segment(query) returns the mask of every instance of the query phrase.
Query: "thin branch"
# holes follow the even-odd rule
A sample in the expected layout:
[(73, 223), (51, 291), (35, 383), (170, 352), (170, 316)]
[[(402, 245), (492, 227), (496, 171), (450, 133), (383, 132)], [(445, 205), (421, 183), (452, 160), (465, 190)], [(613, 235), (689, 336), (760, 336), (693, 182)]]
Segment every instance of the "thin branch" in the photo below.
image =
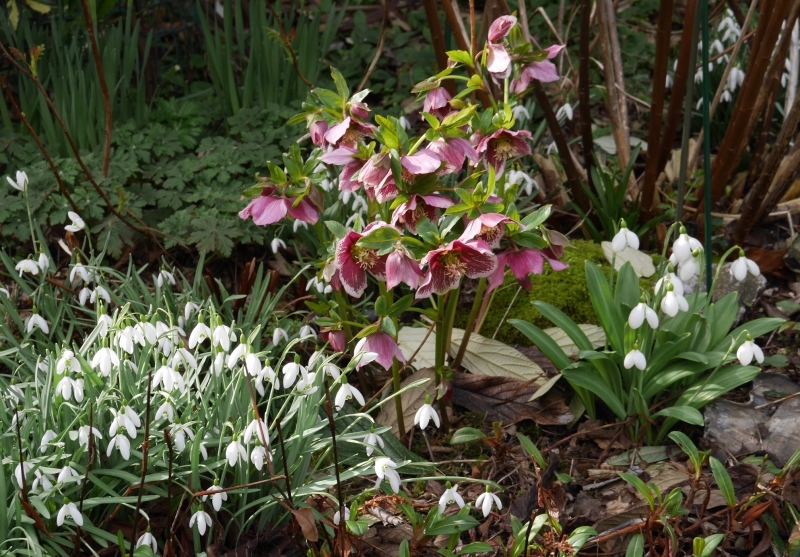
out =
[(304, 77), (299, 68), (296, 54), (293, 48), (291, 40), (285, 32), (282, 23), (281, 19), (274, 9), (271, 0), (265, 0), (265, 3), (268, 9), (272, 14), (278, 28), (280, 39), (290, 56), (293, 68), (296, 74), (300, 79), (308, 88), (313, 89), (313, 84), (311, 83)]
[(110, 99), (100, 54), (94, 31), (94, 27), (86, 0), (81, 0), (81, 4), (88, 35), (91, 45), (103, 99), (105, 116), (105, 138), (102, 177), (107, 177), (108, 173), (113, 125), (112, 111)]
[[(591, 108), (589, 74), (590, 52), (590, 45), (589, 36), (590, 32), (591, 0), (582, 0), (581, 7), (579, 58), (579, 78), (578, 89), (580, 105), (579, 109), (581, 132), (583, 147), (584, 161), (589, 189), (594, 191), (591, 171), (593, 163), (594, 145), (591, 124)], [(526, 34), (527, 24), (523, 29), (523, 35)], [(520, 5), (524, 4), (524, 0), (520, 0)]]
[(357, 91), (363, 90), (371, 75), (375, 70), (383, 52), (388, 26), (390, 9), (389, 11), (389, 0), (383, 0), (383, 15), (379, 40), (372, 60), (364, 76), (358, 86)]

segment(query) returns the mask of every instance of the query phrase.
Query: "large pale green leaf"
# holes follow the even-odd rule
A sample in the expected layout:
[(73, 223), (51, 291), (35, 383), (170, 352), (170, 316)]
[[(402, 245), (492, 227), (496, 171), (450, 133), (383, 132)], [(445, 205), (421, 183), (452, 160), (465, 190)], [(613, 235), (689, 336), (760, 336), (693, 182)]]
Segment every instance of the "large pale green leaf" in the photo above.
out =
[(534, 325), (524, 321), (516, 319), (509, 319), (509, 323), (521, 332), (547, 357), (554, 363), (560, 371), (572, 364), (572, 362), (562, 348), (547, 334), (538, 327)]
[[(585, 349), (578, 347), (569, 335), (561, 327), (551, 327), (543, 330), (548, 336), (550, 336), (567, 356), (572, 357), (577, 356), (580, 351)], [(581, 324), (576, 325), (586, 338), (590, 341), (592, 350), (604, 347), (606, 343), (606, 336), (604, 330), (600, 326), (589, 324)]]

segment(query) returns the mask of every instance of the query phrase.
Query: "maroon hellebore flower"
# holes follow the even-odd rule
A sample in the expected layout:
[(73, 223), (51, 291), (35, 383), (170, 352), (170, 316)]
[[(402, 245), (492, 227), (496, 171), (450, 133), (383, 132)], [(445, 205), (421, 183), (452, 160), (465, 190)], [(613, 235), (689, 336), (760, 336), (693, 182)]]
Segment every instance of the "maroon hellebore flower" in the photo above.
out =
[(506, 161), (515, 157), (530, 154), (531, 150), (529, 144), (524, 140), (533, 138), (528, 130), (512, 131), (504, 129), (499, 129), (492, 134), (481, 139), (476, 150), (479, 154), (485, 155), (487, 163), (493, 166), (497, 176), (501, 176)]
[(339, 277), (346, 292), (354, 297), (360, 297), (365, 291), (367, 284), (367, 271), (380, 281), (385, 280), (387, 256), (377, 256), (377, 250), (367, 248), (357, 245), (359, 239), (377, 226), (386, 226), (386, 223), (376, 222), (366, 227), (363, 235), (351, 230), (342, 240), (337, 243), (336, 249), (335, 264), (339, 272)]
[(500, 246), (500, 241), (505, 233), (505, 225), (516, 223), (511, 219), (501, 214), (491, 213), (489, 214), (483, 214), (468, 224), (460, 238), (463, 241), (469, 241), (476, 238), (485, 242), (491, 249), (495, 249)]
[(336, 352), (345, 352), (347, 343), (345, 332), (340, 330), (327, 329), (329, 330), (321, 330), (320, 333), (321, 340), (328, 343), (331, 348)]
[(517, 22), (517, 18), (513, 16), (502, 16), (493, 22), (488, 32), (488, 39), (487, 70), (496, 77), (500, 79), (504, 79), (510, 75), (511, 65), (511, 59), (510, 55), (504, 46), (498, 42), (505, 38), (513, 27)]
[(414, 259), (410, 257), (407, 251), (402, 247), (388, 255), (386, 263), (386, 285), (388, 290), (392, 289), (400, 283), (406, 283), (411, 289), (416, 289), (422, 276), (419, 265)]
[(470, 142), (462, 138), (439, 138), (428, 145), (427, 150), (437, 154), (441, 160), (445, 163), (443, 168), (440, 173), (441, 175), (459, 172), (463, 166), (465, 158), (469, 158), (472, 162), (477, 162), (480, 158)]
[(535, 79), (541, 82), (552, 82), (559, 79), (556, 66), (548, 60), (557, 56), (560, 51), (565, 48), (563, 45), (554, 45), (544, 50), (548, 53), (546, 60), (539, 62), (533, 62), (525, 67), (522, 71), (520, 77), (511, 84), (511, 91), (517, 94), (521, 94), (528, 89), (531, 80)]
[(442, 87), (437, 87), (437, 88), (430, 90), (427, 94), (423, 104), (423, 112), (431, 114), (439, 118), (444, 118), (450, 111), (450, 107), (449, 102), (452, 98), (448, 91)]
[(467, 242), (456, 240), (445, 246), (441, 247), (428, 253), (422, 260), (422, 265), (427, 264), (428, 268), (425, 276), (416, 294), (417, 299), (427, 298), (432, 294), (442, 294), (457, 287), (463, 275), (472, 278), (482, 278), (489, 277), (497, 269), (497, 259), (485, 242), (479, 240)]
[(360, 189), (361, 185), (357, 180), (353, 180), (353, 176), (364, 166), (365, 161), (357, 156), (358, 150), (345, 146), (330, 151), (322, 155), (320, 159), (323, 163), (344, 166), (339, 176), (339, 191), (354, 192)]
[(370, 200), (376, 200), (380, 203), (384, 203), (393, 199), (397, 196), (397, 190), (391, 170), (390, 163), (390, 159), (388, 153), (377, 153), (371, 157), (364, 165), (360, 171), (357, 179), (365, 188), (368, 196)]
[(244, 220), (252, 216), (254, 224), (261, 226), (271, 225), (283, 219), (288, 215), (293, 218), (309, 224), (315, 224), (318, 220), (318, 209), (305, 196), (295, 207), (296, 197), (275, 196), (277, 189), (269, 186), (263, 189), (260, 196), (252, 200), (239, 214), (240, 218)]
[(421, 196), (414, 193), (409, 200), (403, 203), (396, 208), (393, 213), (391, 223), (397, 225), (405, 225), (408, 230), (414, 234), (417, 234), (416, 227), (417, 222), (423, 218), (427, 218), (431, 221), (435, 221), (437, 216), (436, 209), (445, 209), (454, 205), (454, 202), (448, 198), (438, 195), (431, 195)]
[(309, 125), (309, 132), (312, 142), (315, 146), (322, 147), (326, 145), (325, 137), (324, 137), (328, 129), (328, 125), (326, 121), (322, 120), (318, 120)]
[[(391, 369), (395, 357), (401, 364), (406, 362), (405, 358), (394, 339), (386, 333), (380, 330), (362, 339), (356, 346), (355, 353), (357, 355), (361, 352), (369, 352), (377, 354), (377, 358), (374, 360), (387, 370)], [(367, 363), (359, 362), (355, 368), (359, 369)]]
[(510, 269), (518, 282), (525, 290), (530, 291), (532, 287), (529, 276), (530, 274), (541, 275), (544, 270), (544, 261), (546, 260), (554, 271), (560, 271), (566, 269), (568, 265), (550, 257), (540, 250), (524, 249), (505, 252), (497, 256), (497, 269), (488, 279), (489, 292), (503, 284), (506, 264)]

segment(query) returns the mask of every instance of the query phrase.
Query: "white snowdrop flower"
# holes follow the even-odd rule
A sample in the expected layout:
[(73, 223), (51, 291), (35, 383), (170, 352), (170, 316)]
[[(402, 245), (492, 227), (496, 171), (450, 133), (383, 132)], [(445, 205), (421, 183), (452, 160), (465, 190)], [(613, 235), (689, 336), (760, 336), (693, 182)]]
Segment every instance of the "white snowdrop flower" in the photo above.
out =
[(61, 356), (57, 362), (56, 367), (56, 373), (60, 375), (70, 371), (77, 374), (81, 374), (82, 372), (79, 361), (75, 357), (74, 353), (70, 350), (64, 350), (61, 354)]
[(109, 436), (116, 436), (118, 429), (124, 429), (131, 439), (135, 439), (137, 435), (137, 428), (141, 427), (141, 420), (137, 413), (131, 408), (124, 403), (119, 410), (110, 409), (114, 417), (109, 426)]
[(308, 227), (307, 223), (304, 222), (299, 220), (295, 220), (293, 224), (293, 232), (297, 233), (297, 232), (300, 228), (307, 229)]
[(121, 349), (132, 356), (134, 348), (134, 341), (135, 331), (134, 327), (126, 326), (123, 330), (118, 332), (115, 338), (115, 344)]
[(136, 544), (136, 548), (144, 546), (150, 547), (153, 553), (157, 553), (158, 549), (156, 538), (151, 534), (149, 527), (148, 527), (147, 531), (140, 536)]
[(25, 401), (25, 395), (23, 390), (19, 386), (11, 384), (9, 387), (8, 394), (11, 399), (15, 405), (20, 403), (20, 401)]
[(65, 465), (61, 470), (58, 475), (56, 479), (57, 483), (64, 483), (74, 477), (77, 478), (77, 483), (82, 483), (83, 477), (69, 465)]
[(645, 319), (652, 329), (657, 329), (659, 324), (659, 320), (655, 311), (649, 307), (646, 303), (642, 301), (630, 313), (628, 321), (630, 328), (636, 330), (644, 323)]
[(302, 340), (313, 339), (317, 340), (317, 335), (313, 327), (309, 325), (304, 325), (299, 332), (299, 338)]
[(526, 108), (523, 105), (519, 104), (512, 108), (512, 115), (514, 119), (523, 122), (530, 119), (530, 115)]
[(116, 447), (125, 461), (129, 461), (131, 447), (129, 439), (124, 434), (118, 434), (111, 439), (106, 453), (109, 458), (115, 446)]
[(269, 437), (268, 428), (263, 419), (253, 419), (248, 425), (243, 434), (243, 440), (245, 444), (249, 444), (249, 443), (255, 434), (263, 446), (269, 446)]
[(672, 286), (676, 294), (683, 296), (684, 294), (684, 288), (683, 281), (672, 272), (669, 272), (667, 276), (662, 278), (657, 281), (654, 287), (654, 292), (656, 296), (660, 293), (661, 287), (664, 282), (665, 278), (667, 279)]
[(502, 504), (497, 495), (490, 492), (487, 485), (486, 491), (477, 497), (476, 502), (476, 506), (481, 508), (483, 513), (484, 517), (488, 517), (491, 512), (493, 504), (497, 506), (498, 510), (502, 510)]
[(90, 303), (94, 304), (98, 297), (103, 300), (109, 305), (111, 304), (111, 300), (110, 296), (108, 292), (103, 286), (97, 285), (91, 293), (90, 298)]
[(231, 341), (235, 339), (235, 333), (233, 333), (232, 329), (226, 325), (220, 323), (212, 330), (212, 345), (221, 347), (227, 353), (230, 349)]
[(560, 121), (564, 116), (568, 120), (572, 120), (574, 115), (572, 107), (570, 103), (566, 103), (560, 107), (557, 112), (556, 116)]
[[(190, 440), (194, 440), (195, 435), (192, 429), (187, 424), (172, 424), (171, 431), (172, 438), (178, 452), (181, 453), (185, 449), (187, 438)], [(207, 459), (207, 454), (204, 446), (201, 442), (200, 451), (204, 456), (204, 460)]]
[[(337, 510), (334, 514), (333, 519), (333, 523), (338, 526), (339, 525), (341, 521), (341, 517), (340, 510)], [(344, 506), (344, 510), (345, 522), (349, 521), (351, 516), (350, 509)]]
[(0, 293), (4, 294), (7, 297), (5, 298), (10, 298), (10, 294), (8, 290), (9, 289), (3, 288), (5, 287), (0, 287)]
[(352, 206), (353, 211), (364, 212), (368, 211), (368, 205), (366, 199), (359, 195), (354, 195), (354, 198)]
[(431, 405), (430, 395), (426, 393), (426, 400), (422, 407), (418, 409), (415, 415), (414, 422), (415, 425), (419, 425), (421, 429), (425, 429), (432, 419), (437, 428), (440, 427), (440, 419), (436, 411)]
[(69, 517), (74, 521), (77, 526), (82, 526), (84, 522), (81, 514), (77, 506), (73, 503), (65, 499), (64, 505), (62, 506), (57, 515), (57, 526), (61, 527), (64, 523), (66, 518)]
[(357, 221), (362, 228), (365, 224), (360, 212), (356, 212), (349, 217), (344, 225), (348, 228), (352, 228), (356, 226)]
[(720, 99), (721, 102), (730, 102), (734, 99), (733, 98), (730, 91), (726, 88), (727, 89), (724, 89)]
[(537, 191), (540, 190), (540, 186), (536, 180), (526, 173), (520, 170), (510, 170), (507, 174), (507, 179), (509, 184), (521, 185), (526, 195), (531, 195), (533, 192), (535, 187)]
[(48, 256), (44, 252), (40, 252), (38, 257), (38, 261), (37, 263), (43, 274), (46, 274), (50, 266), (50, 262)]
[(673, 78), (672, 74), (668, 73), (667, 72), (665, 79), (665, 86), (668, 90), (672, 87), (673, 83)]
[[(101, 338), (105, 338), (107, 336), (108, 332), (112, 326), (112, 321), (111, 317), (104, 313), (101, 313), (97, 319), (97, 329)], [(102, 311), (102, 305), (101, 308)]]
[(739, 258), (731, 264), (730, 270), (733, 277), (738, 281), (743, 281), (749, 273), (754, 276), (760, 276), (760, 270), (757, 264), (752, 260), (747, 258), (743, 250), (740, 250)]
[(754, 342), (752, 337), (748, 332), (745, 342), (737, 349), (737, 357), (742, 365), (745, 366), (749, 365), (755, 356), (756, 363), (762, 364), (764, 360), (763, 350)]
[(26, 461), (15, 466), (15, 477), (17, 484), (21, 489), (24, 482), (23, 476), (27, 477), (28, 473), (33, 469), (33, 465)]
[(323, 365), (323, 372), (334, 380), (338, 380), (341, 374), (341, 371), (339, 367), (331, 363)]
[(199, 305), (195, 303), (190, 301), (191, 302), (187, 302), (184, 308), (184, 318), (187, 322), (190, 319), (191, 315), (200, 309)]
[(350, 197), (352, 197), (354, 193), (347, 191), (340, 191), (339, 194), (339, 199), (344, 205), (348, 205), (349, 203)]
[(639, 249), (639, 239), (637, 235), (628, 229), (624, 219), (620, 223), (620, 228), (613, 238), (611, 243), (612, 245), (612, 249), (615, 253), (619, 253), (625, 250), (626, 247), (630, 247), (633, 249)]
[(277, 254), (280, 249), (286, 249), (286, 244), (282, 239), (275, 237), (271, 242), (271, 249), (274, 254)]
[(196, 370), (198, 366), (198, 364), (193, 354), (184, 348), (178, 348), (173, 355), (172, 364), (173, 369), (176, 369), (182, 365), (187, 372), (189, 369)]
[(38, 275), (40, 271), (40, 268), (37, 262), (32, 259), (25, 259), (20, 261), (16, 264), (15, 268), (21, 276), (24, 272), (32, 275)]
[(86, 267), (79, 262), (78, 262), (72, 266), (69, 275), (70, 283), (74, 284), (78, 284), (78, 281), (76, 279), (80, 280), (87, 284), (91, 282), (91, 276)]
[(376, 489), (378, 489), (382, 481), (385, 479), (389, 481), (394, 493), (398, 493), (399, 492), (401, 480), (399, 475), (396, 470), (397, 464), (388, 457), (378, 457), (375, 462), (374, 468), (377, 476)]
[(182, 392), (186, 391), (185, 383), (182, 375), (172, 368), (165, 364), (164, 363), (157, 371), (152, 380), (152, 384), (153, 388), (162, 385), (162, 388), (168, 392), (171, 392), (178, 388)]
[(68, 216), (71, 222), (65, 226), (65, 230), (73, 233), (77, 233), (85, 228), (85, 223), (81, 217), (76, 213), (72, 211), (68, 211)]
[(410, 130), (411, 129), (411, 125), (408, 119), (403, 115), (401, 115), (398, 119), (399, 122), (402, 128), (406, 130)]
[(44, 453), (48, 447), (49, 443), (56, 439), (57, 435), (53, 430), (48, 429), (43, 435), (40, 441), (40, 452)]
[(92, 290), (84, 286), (79, 293), (79, 303), (81, 306), (85, 306), (87, 301), (88, 301), (92, 294)]
[(87, 425), (81, 425), (77, 431), (70, 431), (69, 436), (72, 441), (78, 440), (80, 446), (88, 446), (90, 434), (95, 436), (96, 439), (102, 439), (103, 437), (101, 433), (96, 428), (92, 427), (91, 428)]
[(189, 349), (193, 349), (205, 340), (212, 337), (211, 331), (208, 326), (204, 324), (201, 318), (190, 334), (189, 342), (188, 343)]
[(303, 373), (301, 379), (297, 382), (296, 386), (296, 390), (298, 394), (303, 395), (309, 395), (314, 393), (318, 390), (318, 386), (315, 385), (316, 375), (315, 371), (310, 373)]
[(341, 376), (342, 383), (335, 397), (335, 410), (340, 411), (346, 402), (354, 398), (362, 407), (366, 404), (363, 396), (359, 390), (348, 383), (345, 375)]
[(167, 418), (170, 423), (174, 423), (174, 417), (175, 411), (169, 399), (167, 399), (157, 408), (154, 419), (157, 421), (162, 418)]
[(329, 192), (333, 190), (336, 185), (336, 181), (326, 178), (325, 178), (320, 182), (320, 186), (325, 192)]
[(725, 51), (725, 47), (719, 39), (715, 39), (710, 46), (709, 51), (712, 55), (716, 54), (720, 54)]
[(546, 148), (546, 152), (548, 156), (553, 154), (553, 153), (557, 151), (557, 146), (555, 142), (551, 142)]
[(19, 191), (25, 192), (27, 188), (28, 182), (28, 177), (26, 173), (22, 171), (17, 171), (16, 173), (15, 180), (12, 180), (12, 178), (7, 176), (6, 178), (9, 184), (15, 189)]
[(158, 335), (155, 326), (146, 321), (141, 321), (135, 325), (135, 339), (141, 346), (145, 346), (146, 344), (155, 345), (158, 339)]
[(360, 340), (356, 345), (354, 349), (354, 360), (357, 360), (357, 367), (361, 367), (368, 364), (377, 359), (378, 355), (377, 353), (364, 351), (363, 348), (366, 342), (366, 337)]
[(371, 428), (370, 432), (366, 435), (363, 442), (366, 446), (366, 453), (369, 458), (373, 453), (375, 448), (379, 446), (382, 450), (384, 447), (384, 443), (381, 437), (377, 434), (375, 432), (374, 428)]
[(179, 341), (179, 335), (177, 329), (159, 321), (155, 325), (158, 347), (162, 354), (167, 357), (171, 355), (175, 345), (177, 345)]
[(276, 345), (280, 344), (282, 342), (288, 342), (288, 333), (283, 329), (277, 326), (273, 332), (272, 339), (273, 344)]
[(629, 369), (635, 367), (640, 370), (644, 370), (646, 367), (646, 360), (644, 355), (638, 348), (638, 344), (635, 344), (633, 349), (625, 356), (624, 361), (624, 368)]
[(271, 459), (270, 453), (261, 445), (257, 444), (252, 450), (250, 455), (250, 459), (253, 464), (260, 472), (263, 468), (266, 459)]
[(256, 377), (255, 386), (260, 396), (264, 396), (265, 392), (264, 383), (265, 380), (274, 385), (275, 385), (276, 376), (274, 370), (269, 366), (264, 366)]
[(194, 513), (190, 519), (189, 524), (190, 528), (196, 525), (198, 532), (201, 536), (205, 534), (207, 528), (211, 528), (212, 524), (212, 520), (209, 514), (202, 510), (202, 508), (198, 508), (197, 512)]
[(107, 347), (103, 347), (95, 354), (91, 362), (91, 367), (94, 369), (99, 369), (100, 376), (109, 377), (112, 368), (118, 368), (120, 364), (120, 360), (115, 351)]
[(74, 396), (75, 401), (78, 403), (82, 402), (84, 395), (84, 380), (80, 379), (74, 380), (68, 377), (65, 377), (60, 380), (56, 386), (55, 392), (56, 396), (61, 396), (65, 401), (69, 400)]
[(224, 363), (225, 359), (224, 356), (224, 352), (220, 351), (216, 353), (216, 354), (211, 366), (212, 371), (218, 376), (221, 374), (224, 368)]
[(457, 486), (452, 486), (449, 481), (446, 484), (446, 489), (440, 498), (438, 508), (440, 515), (443, 515), (448, 505), (455, 503), (457, 504), (459, 508), (464, 508), (465, 503), (461, 495), (457, 491)]
[(226, 459), (231, 467), (235, 466), (239, 460), (247, 462), (247, 453), (243, 445), (239, 441), (237, 435), (233, 435), (233, 439), (226, 449)]
[(290, 362), (283, 365), (282, 371), (284, 376), (283, 385), (284, 389), (292, 388), (301, 372), (304, 376), (307, 372), (306, 369), (297, 362)]
[(675, 317), (679, 311), (688, 311), (689, 309), (688, 303), (684, 297), (680, 295), (673, 289), (671, 283), (667, 287), (667, 292), (661, 302), (661, 310), (667, 315), (671, 317)]
[(41, 473), (39, 470), (36, 470), (34, 480), (31, 486), (31, 491), (39, 493), (43, 493), (53, 488), (52, 477), (46, 474)]
[(745, 75), (743, 71), (737, 67), (733, 67), (730, 72), (728, 78), (727, 87), (730, 91), (734, 91), (743, 84), (744, 77)]
[(690, 280), (695, 276), (700, 274), (703, 262), (702, 257), (702, 250), (696, 250), (692, 257), (680, 263), (678, 270), (678, 276), (683, 282)]
[(163, 268), (158, 274), (153, 276), (154, 283), (161, 289), (165, 283), (171, 285), (175, 285), (176, 281), (174, 275), (169, 271)]
[(685, 227), (681, 227), (679, 237), (674, 242), (672, 247), (673, 253), (678, 263), (685, 261), (691, 258), (694, 250), (693, 243), (693, 238), (688, 235)]
[[(224, 489), (215, 481), (214, 485), (210, 486), (207, 491), (212, 491), (216, 492), (211, 496), (212, 505), (215, 511), (219, 512), (221, 508), (223, 501), (227, 501), (228, 498), (227, 493), (228, 492), (222, 491)], [(207, 500), (209, 496), (204, 494), (203, 498), (203, 502)]]

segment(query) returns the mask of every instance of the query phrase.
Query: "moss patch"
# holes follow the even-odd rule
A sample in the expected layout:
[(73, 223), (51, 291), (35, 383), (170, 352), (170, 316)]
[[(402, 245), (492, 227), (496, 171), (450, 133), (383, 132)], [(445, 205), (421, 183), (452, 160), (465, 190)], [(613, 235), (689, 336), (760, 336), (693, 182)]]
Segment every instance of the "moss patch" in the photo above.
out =
[[(532, 292), (521, 290), (517, 297), (496, 337), (501, 342), (525, 346), (531, 345), (530, 341), (515, 328), (506, 322), (512, 318), (525, 320), (543, 328), (552, 327), (552, 323), (539, 313), (532, 304), (537, 300), (544, 301), (562, 310), (577, 323), (598, 324), (586, 286), (585, 273), (585, 261), (591, 261), (602, 266), (606, 272), (611, 268), (606, 261), (601, 246), (592, 242), (575, 240), (573, 244), (574, 248), (567, 248), (562, 260), (571, 267), (559, 272), (554, 272), (546, 264), (544, 274), (531, 277)], [(518, 289), (517, 281), (509, 274), (503, 286), (497, 289), (481, 330), (481, 334), (491, 337), (511, 304)], [(466, 323), (466, 315), (460, 315), (457, 326), (464, 327)]]

